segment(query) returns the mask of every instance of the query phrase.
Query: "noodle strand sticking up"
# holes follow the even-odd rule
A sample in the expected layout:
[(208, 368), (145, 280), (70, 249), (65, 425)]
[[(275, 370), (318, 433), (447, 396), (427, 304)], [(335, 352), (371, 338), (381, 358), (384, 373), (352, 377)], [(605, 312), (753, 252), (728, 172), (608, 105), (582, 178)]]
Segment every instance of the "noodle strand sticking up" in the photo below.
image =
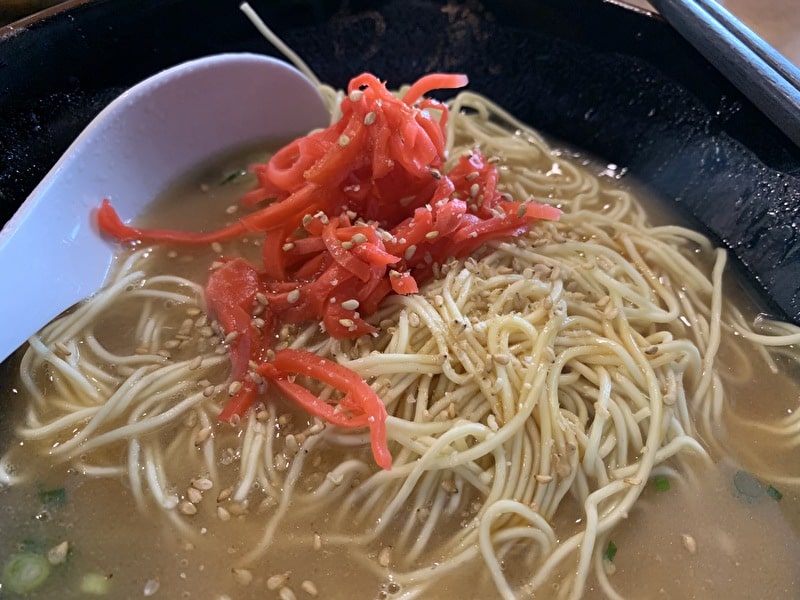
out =
[[(377, 333), (344, 340), (320, 334), (318, 324), (279, 326), (275, 350), (301, 349), (342, 365), (362, 377), (385, 405), (387, 437), (393, 460), (392, 470), (377, 470), (369, 454), (369, 432), (330, 426), (288, 406), (272, 388), (236, 427), (215, 422), (224, 398), (237, 393), (230, 385), (226, 343), (218, 324), (205, 314), (201, 290), (191, 280), (153, 273), (160, 249), (132, 251), (105, 290), (34, 337), (22, 361), (22, 384), (31, 401), (18, 436), (90, 477), (126, 477), (141, 510), (158, 505), (187, 536), (205, 512), (174, 491), (200, 475), (221, 491), (216, 511), (206, 515), (206, 526), (238, 516), (262, 531), (237, 565), (259, 564), (279, 543), (280, 532), (302, 519), (325, 516), (324, 544), (348, 556), (364, 571), (398, 584), (402, 598), (427, 597), (458, 570), (482, 564), (487, 593), (526, 597), (549, 586), (554, 598), (580, 598), (590, 578), (616, 599), (603, 553), (616, 526), (632, 512), (646, 484), (655, 474), (683, 477), (720, 451), (715, 432), (722, 413), (744, 421), (723, 391), (729, 375), (715, 370), (717, 350), (732, 334), (753, 347), (796, 344), (799, 332), (792, 326), (764, 323), (756, 333), (722, 296), (725, 255), (697, 233), (676, 226), (652, 226), (634, 196), (591, 174), (485, 98), (465, 91), (450, 102), (446, 169), (477, 148), (498, 164), (500, 192), (556, 206), (565, 213), (558, 222), (538, 221), (524, 234), (492, 242), (471, 256), (443, 263), (417, 295), (388, 295), (368, 321)], [(3, 458), (3, 480), (13, 483), (25, 478), (20, 448)], [(796, 446), (796, 415), (762, 425)], [(296, 379), (323, 400), (342, 400), (338, 391), (298, 374)], [(103, 323), (119, 318), (126, 337), (103, 335)]]

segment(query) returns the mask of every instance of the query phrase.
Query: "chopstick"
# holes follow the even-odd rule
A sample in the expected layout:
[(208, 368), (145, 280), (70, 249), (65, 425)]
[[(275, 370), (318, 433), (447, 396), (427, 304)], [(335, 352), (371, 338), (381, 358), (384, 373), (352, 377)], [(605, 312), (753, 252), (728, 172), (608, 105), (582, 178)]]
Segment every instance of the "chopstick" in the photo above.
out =
[(715, 0), (648, 0), (664, 18), (790, 138), (796, 145), (800, 146), (800, 69), (773, 48)]

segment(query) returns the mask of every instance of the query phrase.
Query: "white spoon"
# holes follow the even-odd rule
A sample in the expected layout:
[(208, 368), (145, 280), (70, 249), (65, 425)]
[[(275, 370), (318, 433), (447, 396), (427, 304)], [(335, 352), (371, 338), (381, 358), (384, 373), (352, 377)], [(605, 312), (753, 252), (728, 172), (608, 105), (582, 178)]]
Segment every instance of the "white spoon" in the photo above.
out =
[(0, 316), (0, 361), (5, 359), (45, 324), (69, 307), (97, 291), (105, 281), (116, 247), (98, 234), (92, 215), (104, 197), (110, 197), (123, 220), (136, 218), (170, 182), (196, 164), (226, 150), (270, 138), (287, 138), (328, 124), (329, 114), (317, 89), (306, 77), (285, 62), (254, 54), (222, 54), (194, 60), (166, 70), (139, 83), (108, 105), (83, 131), (0, 232)]

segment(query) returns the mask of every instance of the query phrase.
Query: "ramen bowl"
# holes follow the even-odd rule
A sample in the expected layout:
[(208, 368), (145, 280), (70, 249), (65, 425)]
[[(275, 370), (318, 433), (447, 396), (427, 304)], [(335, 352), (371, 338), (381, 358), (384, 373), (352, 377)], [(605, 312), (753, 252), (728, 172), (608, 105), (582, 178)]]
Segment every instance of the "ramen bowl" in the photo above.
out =
[[(355, 6), (332, 2), (254, 3), (254, 7), (284, 41), (301, 55), (322, 80), (343, 89), (351, 77), (367, 69), (395, 86), (436, 70), (468, 73), (472, 90), (484, 94), (546, 136), (560, 151), (611, 182), (630, 180), (667, 204), (673, 215), (727, 249), (749, 286), (732, 293), (761, 298), (760, 319), (775, 317), (796, 321), (800, 318), (797, 216), (800, 205), (800, 151), (670, 28), (654, 16), (610, 3), (577, 0), (568, 4), (547, 0), (526, 6), (510, 3), (387, 2)], [(6, 31), (0, 48), (4, 153), (7, 157), (0, 180), (0, 198), (9, 215), (83, 126), (109, 100), (145, 75), (187, 59), (228, 50), (278, 54), (260, 37), (232, 3), (153, 2), (145, 6), (126, 0), (71, 3)], [(654, 596), (664, 581), (708, 558), (708, 548), (722, 547), (725, 567), (733, 570), (753, 547), (731, 541), (725, 530), (732, 520), (753, 530), (794, 520), (792, 472), (783, 483), (763, 481), (739, 468), (729, 466), (731, 476), (712, 490), (721, 499), (707, 515), (723, 515), (721, 527), (689, 526), (689, 509), (677, 516), (646, 508), (666, 497), (651, 489), (644, 506), (628, 515), (651, 544), (604, 540), (604, 554), (598, 557), (603, 574), (641, 572), (648, 582), (617, 578), (621, 591), (630, 595), (652, 584)], [(305, 556), (291, 565), (267, 564), (268, 573), (236, 570), (234, 575), (242, 586), (260, 580), (277, 590), (292, 578), (295, 591), (317, 589), (304, 581)], [(776, 560), (747, 572), (748, 579), (772, 581), (771, 565), (790, 579), (785, 596), (792, 597), (791, 571), (798, 543), (781, 537)], [(144, 549), (161, 544), (166, 534), (149, 522), (140, 525), (152, 538), (131, 535), (138, 526), (121, 519), (131, 530), (129, 545)], [(311, 512), (297, 544), (307, 543), (307, 553), (327, 551), (330, 540), (310, 533), (320, 517)], [(792, 398), (758, 387), (740, 402), (748, 407), (772, 397), (793, 415)], [(382, 569), (393, 565), (392, 547), (375, 547), (365, 561)], [(720, 570), (706, 562), (710, 580), (697, 583), (709, 595), (719, 594), (729, 582), (713, 579)], [(387, 597), (405, 590), (389, 576), (368, 593)], [(751, 444), (756, 429), (745, 418), (739, 426), (746, 445), (763, 447), (764, 437)], [(181, 549), (184, 569), (194, 568), (194, 541)], [(339, 576), (349, 593), (358, 594), (359, 579)], [(765, 462), (786, 468), (792, 460), (768, 453)], [(199, 477), (190, 498), (210, 491), (205, 477)], [(748, 362), (749, 346), (722, 348)], [(147, 593), (157, 593), (158, 585), (150, 578), (138, 582)], [(248, 524), (226, 509), (231, 528)], [(703, 482), (694, 481), (684, 487), (686, 501)], [(535, 522), (535, 507), (528, 506), (517, 514)], [(225, 551), (236, 558), (247, 551), (233, 543)], [(344, 483), (333, 472), (325, 490)], [(396, 543), (415, 544), (400, 530)], [(318, 581), (342, 574), (318, 571)], [(625, 485), (645, 485), (631, 475)], [(586, 595), (601, 593), (591, 582)], [(282, 513), (267, 513), (272, 524)], [(463, 573), (464, 582), (478, 574)], [(469, 518), (455, 524), (469, 527)]]

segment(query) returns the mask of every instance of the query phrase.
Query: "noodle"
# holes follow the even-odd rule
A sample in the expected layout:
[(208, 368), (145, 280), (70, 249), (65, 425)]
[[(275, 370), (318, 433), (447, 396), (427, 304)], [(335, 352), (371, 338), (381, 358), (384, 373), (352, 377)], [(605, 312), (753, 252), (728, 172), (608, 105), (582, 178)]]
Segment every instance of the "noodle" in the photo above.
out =
[[(718, 349), (729, 335), (751, 348), (796, 345), (800, 335), (793, 326), (768, 322), (751, 331), (742, 315), (723, 298), (722, 277), (727, 255), (698, 233), (676, 226), (650, 226), (644, 210), (630, 193), (605, 184), (485, 98), (465, 91), (452, 100), (447, 143), (451, 162), (474, 147), (498, 160), (503, 191), (556, 205), (565, 212), (559, 222), (539, 222), (525, 236), (492, 244), (474, 257), (433, 267), (438, 277), (414, 296), (390, 296), (371, 320), (381, 333), (346, 342), (320, 336), (316, 325), (281, 329), (277, 347), (306, 348), (359, 372), (384, 401), (390, 416), (386, 424), (395, 465), (388, 471), (375, 471), (366, 432), (334, 429), (312, 418), (288, 414), (271, 394), (234, 429), (214, 422), (228, 391), (228, 355), (217, 324), (205, 317), (199, 285), (176, 275), (154, 275), (160, 250), (137, 250), (127, 255), (107, 288), (33, 337), (21, 364), (21, 382), (30, 403), (18, 436), (90, 477), (126, 478), (141, 511), (158, 505), (187, 537), (198, 535), (188, 519), (196, 508), (177, 491), (191, 473), (211, 479), (222, 493), (215, 515), (224, 521), (239, 513), (260, 525), (261, 533), (238, 562), (241, 567), (257, 563), (270, 549), (289, 515), (329, 515), (325, 543), (351, 555), (361, 568), (398, 584), (402, 599), (434, 594), (439, 578), (480, 561), (493, 587), (506, 599), (551, 587), (554, 598), (580, 598), (592, 577), (608, 597), (619, 598), (606, 571), (610, 562), (603, 555), (615, 527), (629, 515), (648, 481), (656, 475), (679, 479), (724, 451), (714, 431), (722, 413), (743, 421), (724, 393), (724, 374), (716, 370)], [(792, 416), (757, 426), (797, 447), (800, 417)], [(6, 465), (23, 463), (16, 448), (4, 458), (3, 481), (19, 484), (26, 476), (21, 467), (12, 476)], [(110, 337), (102, 325), (118, 318), (121, 323)], [(370, 557), (391, 539), (391, 552)], [(581, 517), (567, 528), (565, 514)], [(526, 568), (505, 569), (507, 561)]]

